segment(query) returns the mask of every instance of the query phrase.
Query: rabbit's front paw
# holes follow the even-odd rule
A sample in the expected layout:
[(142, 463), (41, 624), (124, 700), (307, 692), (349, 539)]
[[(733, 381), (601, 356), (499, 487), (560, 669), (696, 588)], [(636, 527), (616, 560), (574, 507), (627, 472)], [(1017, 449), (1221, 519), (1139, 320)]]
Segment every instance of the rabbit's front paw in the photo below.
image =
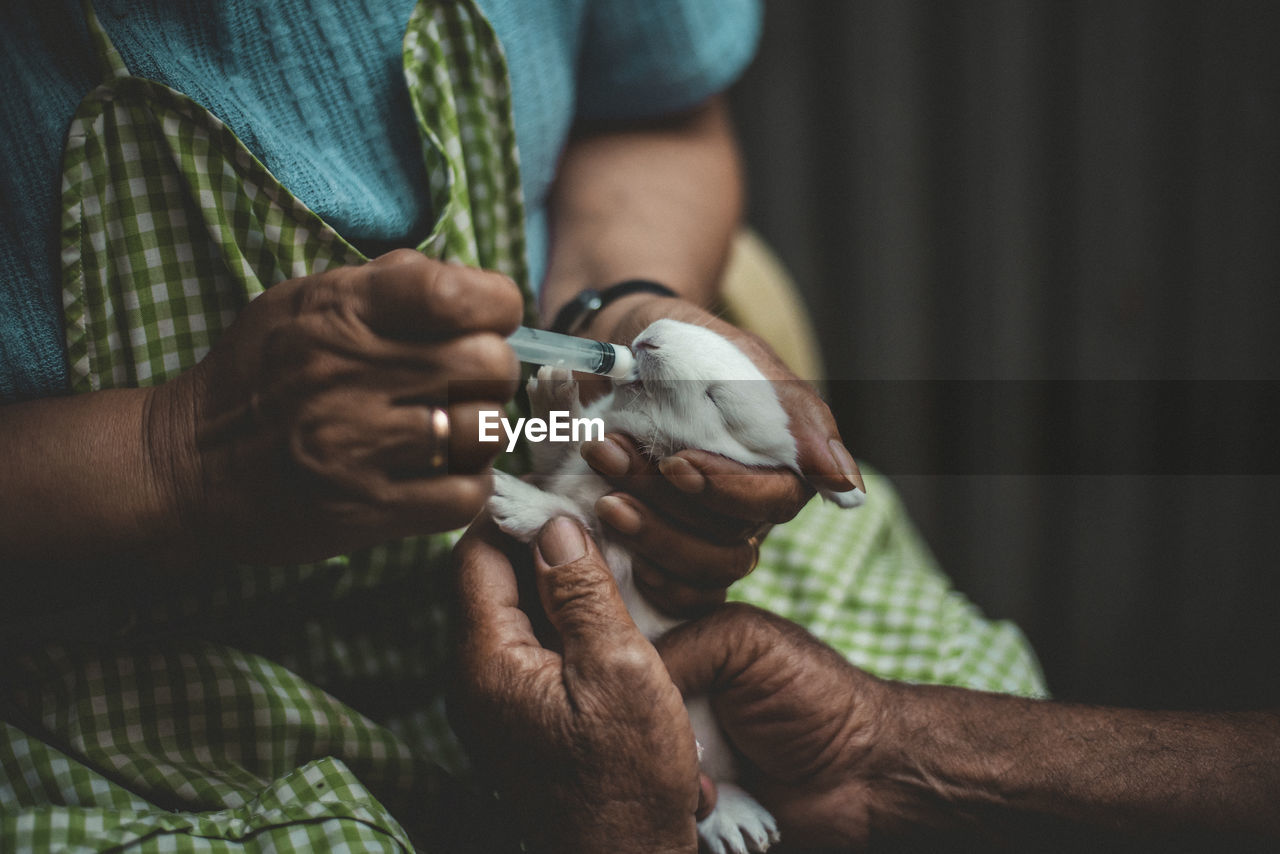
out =
[(698, 824), (699, 835), (711, 854), (763, 854), (780, 839), (776, 823), (772, 815), (743, 789), (733, 783), (717, 782), (717, 804), (712, 812)]
[(493, 477), (494, 490), (487, 503), (487, 509), (502, 531), (523, 542), (530, 542), (547, 522), (558, 516), (571, 516), (588, 528), (591, 524), (568, 498), (550, 493), (507, 473), (494, 470)]
[(535, 375), (531, 377), (526, 385), (531, 411), (534, 415), (546, 419), (552, 411), (568, 412), (570, 418), (579, 417), (581, 408), (578, 385), (571, 371), (563, 367), (551, 366), (542, 366)]

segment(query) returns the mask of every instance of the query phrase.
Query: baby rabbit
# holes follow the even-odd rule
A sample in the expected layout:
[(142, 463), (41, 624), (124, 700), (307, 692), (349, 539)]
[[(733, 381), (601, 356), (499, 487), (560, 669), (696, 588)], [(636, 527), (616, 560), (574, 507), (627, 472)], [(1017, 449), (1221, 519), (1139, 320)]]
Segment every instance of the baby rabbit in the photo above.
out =
[[(747, 465), (790, 468), (798, 474), (796, 443), (788, 428), (788, 418), (772, 386), (746, 355), (721, 335), (702, 327), (664, 318), (648, 326), (631, 344), (637, 361), (634, 382), (616, 381), (613, 391), (583, 408), (571, 372), (543, 367), (527, 386), (534, 415), (544, 417), (551, 411), (568, 411), (572, 417), (602, 418), (605, 431), (629, 434), (655, 460), (689, 447), (717, 453)], [(637, 590), (633, 580), (631, 555), (599, 524), (593, 509), (596, 501), (613, 489), (582, 460), (574, 443), (534, 444), (534, 465), (541, 487), (495, 471), (495, 491), (487, 506), (502, 530), (522, 541), (531, 541), (547, 521), (563, 514), (580, 520), (596, 537), (636, 626), (652, 641), (679, 622), (655, 610)], [(718, 785), (717, 807), (698, 826), (700, 838), (713, 854), (743, 854), (766, 851), (779, 838), (775, 821), (768, 811), (735, 783), (734, 757), (714, 719), (707, 697), (691, 699), (686, 705), (699, 743), (702, 768)], [(828, 499), (844, 507), (858, 506), (865, 496), (858, 490), (841, 493), (819, 490)]]

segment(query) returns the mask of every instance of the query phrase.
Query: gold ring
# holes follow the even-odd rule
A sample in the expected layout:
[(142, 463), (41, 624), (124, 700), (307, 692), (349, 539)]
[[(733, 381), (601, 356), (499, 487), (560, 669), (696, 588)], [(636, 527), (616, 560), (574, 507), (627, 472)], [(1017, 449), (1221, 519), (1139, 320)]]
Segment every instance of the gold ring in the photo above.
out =
[(447, 410), (433, 406), (430, 410), (430, 422), (432, 437), (432, 448), (428, 466), (431, 473), (439, 473), (445, 469), (450, 433), (450, 422)]

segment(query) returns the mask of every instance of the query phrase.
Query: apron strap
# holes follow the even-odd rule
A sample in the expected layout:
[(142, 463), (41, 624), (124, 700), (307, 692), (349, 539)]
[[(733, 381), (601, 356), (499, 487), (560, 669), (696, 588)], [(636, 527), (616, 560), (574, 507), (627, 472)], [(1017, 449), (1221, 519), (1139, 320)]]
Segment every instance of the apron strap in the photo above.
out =
[(114, 46), (97, 16), (92, 0), (82, 0), (82, 9), (98, 63), (99, 69), (106, 81), (130, 76), (130, 72), (122, 57)]

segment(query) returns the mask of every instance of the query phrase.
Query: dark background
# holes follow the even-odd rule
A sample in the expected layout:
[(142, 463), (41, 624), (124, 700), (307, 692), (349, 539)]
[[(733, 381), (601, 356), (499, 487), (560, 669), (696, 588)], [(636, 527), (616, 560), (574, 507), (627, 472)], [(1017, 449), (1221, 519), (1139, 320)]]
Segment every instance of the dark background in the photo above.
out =
[(1244, 707), (1280, 703), (1280, 291), (1280, 2), (1055, 1), (769, 0), (760, 57), (732, 94), (752, 185), (749, 217), (794, 274), (819, 326), (832, 406), (854, 454), (892, 476), (945, 569), (989, 614), (1016, 620), (1032, 639), (1057, 696), (1088, 701), (1167, 707)]

